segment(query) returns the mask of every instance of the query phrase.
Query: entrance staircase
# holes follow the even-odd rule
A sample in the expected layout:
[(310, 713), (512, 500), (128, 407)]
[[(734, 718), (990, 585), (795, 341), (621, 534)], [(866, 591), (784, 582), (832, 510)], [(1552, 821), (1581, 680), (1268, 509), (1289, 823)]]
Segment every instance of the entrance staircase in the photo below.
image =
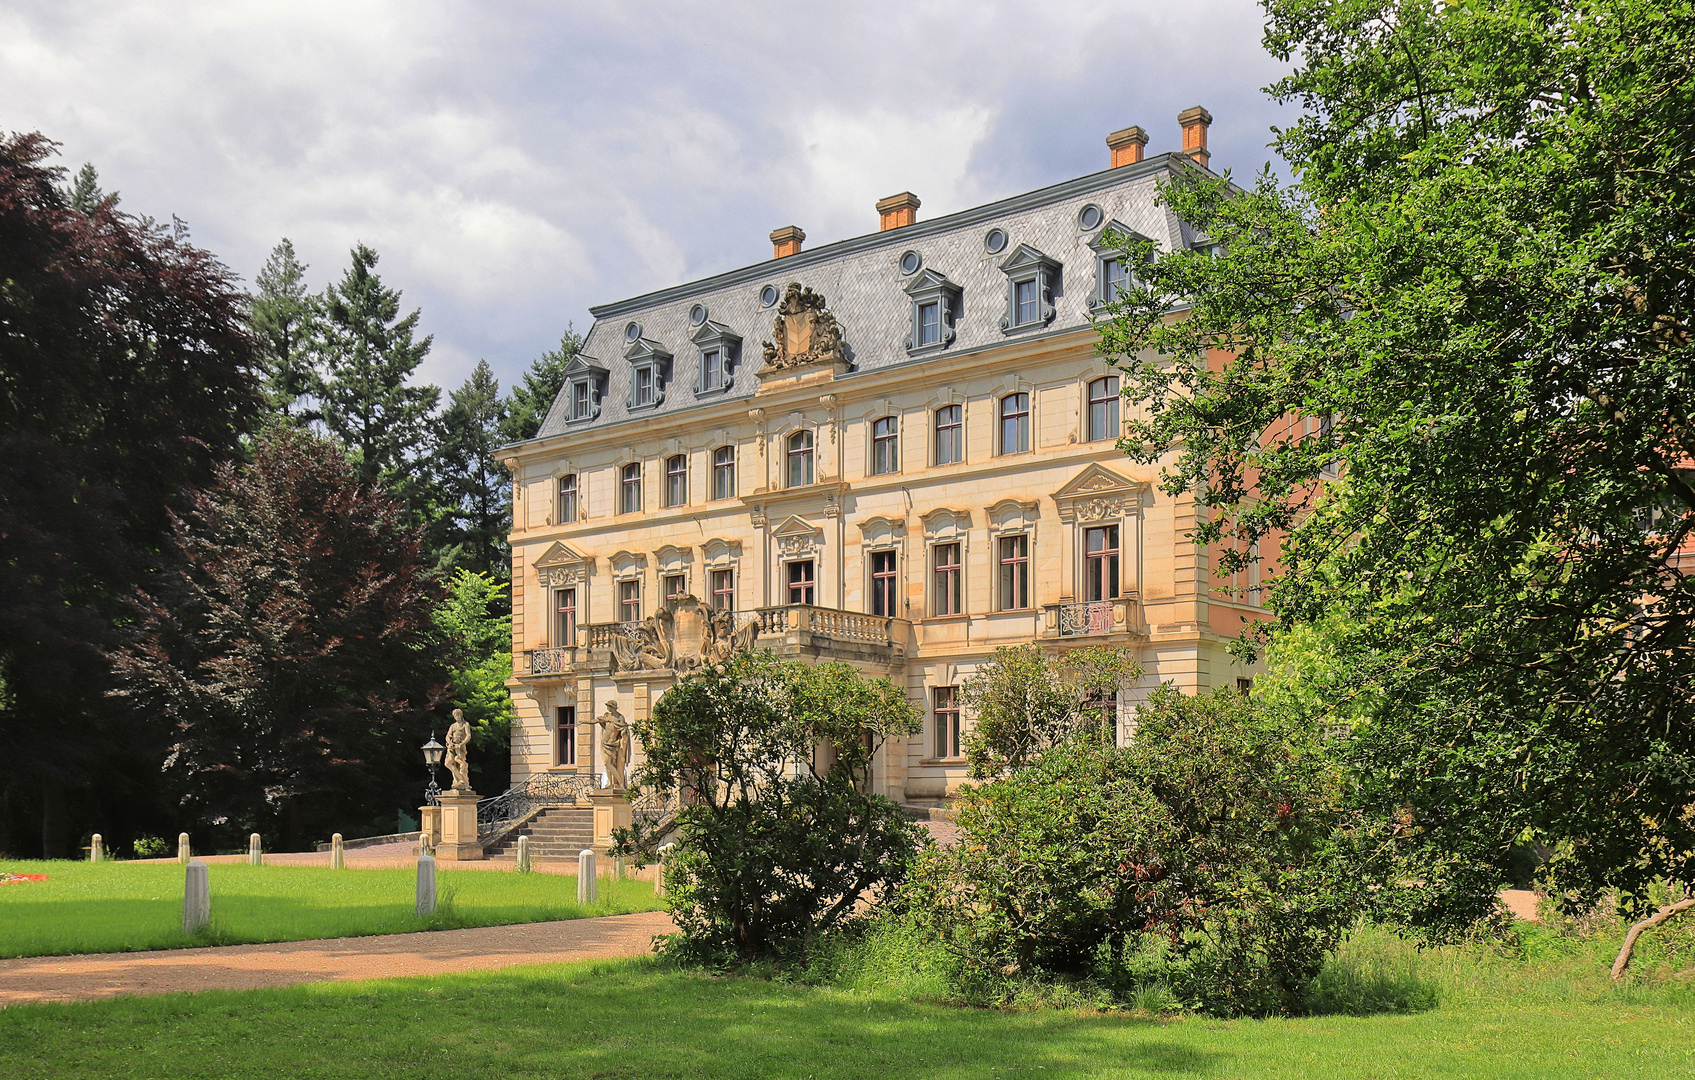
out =
[(511, 830), (484, 851), (488, 859), (516, 859), (518, 836), (530, 836), (529, 850), (531, 858), (576, 858), (582, 850), (594, 848), (593, 808), (554, 807), (543, 808), (525, 824)]

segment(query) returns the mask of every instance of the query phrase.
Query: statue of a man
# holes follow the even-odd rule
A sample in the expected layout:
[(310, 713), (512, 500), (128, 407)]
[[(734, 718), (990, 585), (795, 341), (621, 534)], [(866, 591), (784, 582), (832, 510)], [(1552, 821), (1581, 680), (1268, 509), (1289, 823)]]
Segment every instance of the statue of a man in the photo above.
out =
[(602, 762), (610, 789), (620, 791), (628, 788), (626, 771), (630, 761), (630, 728), (619, 710), (615, 700), (608, 702), (606, 712), (594, 722), (601, 730)]
[(462, 793), (472, 793), (469, 777), (467, 752), (471, 736), (471, 726), (464, 720), (462, 709), (453, 709), (453, 722), (448, 729), (446, 739), (445, 764), (452, 777), (452, 788)]

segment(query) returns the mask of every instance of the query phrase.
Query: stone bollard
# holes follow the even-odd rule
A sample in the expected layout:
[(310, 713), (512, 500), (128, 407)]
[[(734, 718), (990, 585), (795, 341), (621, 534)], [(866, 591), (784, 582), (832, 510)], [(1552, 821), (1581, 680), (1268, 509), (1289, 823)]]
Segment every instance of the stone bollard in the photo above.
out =
[(579, 904), (594, 904), (598, 898), (598, 892), (596, 874), (596, 854), (588, 848), (580, 851), (577, 884), (577, 899)]
[(623, 880), (625, 876), (625, 862), (623, 856), (619, 856), (614, 859), (614, 878), (617, 880)]
[(517, 842), (517, 870), (522, 873), (531, 871), (529, 844), (529, 837), (525, 835), (520, 835)]
[(192, 860), (187, 863), (185, 875), (185, 886), (183, 916), (183, 929), (186, 934), (192, 934), (209, 922), (209, 888), (207, 864), (199, 860)]
[(248, 865), (258, 866), (263, 864), (261, 835), (253, 832), (250, 837), (248, 856)]
[(91, 843), (89, 851), (89, 859), (90, 863), (100, 863), (104, 861), (104, 852), (103, 839), (102, 835), (98, 833), (94, 833), (91, 838)]
[(418, 852), (420, 856), (428, 855), (433, 857), (433, 848), (431, 843), (431, 839), (428, 833), (423, 833), (420, 835)]
[(332, 835), (330, 868), (339, 870), (344, 868), (344, 846), (342, 834), (336, 833)]
[(437, 901), (435, 861), (434, 857), (428, 854), (421, 854), (418, 859), (415, 913), (420, 917), (425, 917), (435, 913)]
[(178, 853), (178, 858), (179, 862), (186, 865), (190, 862), (191, 856), (191, 850), (189, 834), (185, 832), (179, 834), (178, 843), (179, 848)]
[(661, 897), (665, 896), (665, 871), (670, 852), (675, 843), (667, 843), (658, 849), (657, 875), (655, 881), (655, 897)]

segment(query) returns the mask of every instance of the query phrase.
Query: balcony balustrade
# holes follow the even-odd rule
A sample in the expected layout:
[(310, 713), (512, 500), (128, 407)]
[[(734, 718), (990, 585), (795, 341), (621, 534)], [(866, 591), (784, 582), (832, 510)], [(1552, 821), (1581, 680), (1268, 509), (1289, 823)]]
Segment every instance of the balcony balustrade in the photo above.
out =
[(1050, 605), (1044, 606), (1043, 637), (1049, 639), (1142, 633), (1139, 599), (1133, 595), (1114, 599)]

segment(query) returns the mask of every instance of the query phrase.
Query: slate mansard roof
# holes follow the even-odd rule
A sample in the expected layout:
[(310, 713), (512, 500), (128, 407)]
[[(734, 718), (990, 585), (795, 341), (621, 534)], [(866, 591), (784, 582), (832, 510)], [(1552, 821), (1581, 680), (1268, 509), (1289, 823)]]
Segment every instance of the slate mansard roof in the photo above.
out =
[[(775, 310), (761, 304), (761, 292), (770, 284), (780, 293), (792, 280), (822, 294), (839, 324), (853, 370), (842, 379), (1031, 337), (1074, 331), (1089, 325), (1097, 254), (1090, 245), (1110, 222), (1150, 239), (1162, 251), (1191, 246), (1200, 237), (1156, 201), (1158, 181), (1194, 164), (1182, 154), (1162, 154), (1133, 165), (1106, 170), (936, 219), (842, 241), (591, 309), (595, 319), (580, 353), (585, 362), (608, 371), (600, 414), (593, 420), (566, 424), (568, 382), (539, 428), (537, 439), (670, 415), (713, 401), (751, 398), (757, 386), (763, 342), (771, 337)], [(908, 250), (920, 254), (923, 270), (937, 271), (962, 290), (962, 311), (955, 324), (957, 337), (947, 348), (910, 355), (911, 301), (903, 289), (912, 279), (899, 265)], [(1007, 308), (1007, 276), (1000, 266), (1021, 244), (1037, 250), (1062, 267), (1053, 297), (1055, 317), (1046, 325), (1008, 335), (1000, 325)], [(696, 397), (697, 352), (689, 312), (702, 304), (710, 320), (741, 336), (740, 363), (730, 392)], [(674, 357), (664, 400), (657, 408), (628, 409), (632, 375), (626, 332), (632, 323), (639, 325), (641, 340), (657, 344)], [(996, 227), (1007, 232), (1007, 244), (997, 252), (986, 251), (985, 236)], [(1100, 207), (1100, 225), (1085, 231), (1078, 219), (1086, 206)]]

